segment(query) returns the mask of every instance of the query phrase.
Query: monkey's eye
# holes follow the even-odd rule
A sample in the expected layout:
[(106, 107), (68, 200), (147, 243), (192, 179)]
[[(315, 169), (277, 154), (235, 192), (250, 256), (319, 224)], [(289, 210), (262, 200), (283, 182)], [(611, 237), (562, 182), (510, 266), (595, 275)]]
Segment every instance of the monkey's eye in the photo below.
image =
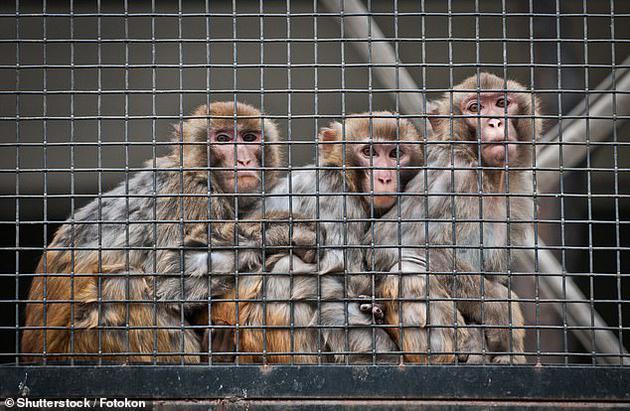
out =
[[(396, 149), (392, 149), (389, 154), (389, 157), (395, 159), (397, 158), (397, 151)], [(403, 154), (402, 150), (400, 153), (401, 156), (401, 158)]]
[(244, 142), (255, 142), (258, 138), (258, 136), (256, 134), (252, 133), (247, 133), (242, 136)]
[(231, 141), (232, 140), (231, 136), (227, 134), (222, 133), (217, 135), (216, 136), (216, 140), (217, 142), (226, 143)]
[(468, 105), (467, 110), (470, 112), (477, 113), (479, 110), (479, 106), (478, 102), (474, 101)]
[(374, 156), (378, 155), (377, 154), (373, 147), (369, 145), (367, 145), (363, 147), (361, 151), (364, 156), (366, 157), (370, 157), (370, 155)]
[(506, 107), (507, 106), (510, 104), (510, 101), (505, 99), (506, 98), (499, 98), (496, 103), (496, 106), (502, 108)]

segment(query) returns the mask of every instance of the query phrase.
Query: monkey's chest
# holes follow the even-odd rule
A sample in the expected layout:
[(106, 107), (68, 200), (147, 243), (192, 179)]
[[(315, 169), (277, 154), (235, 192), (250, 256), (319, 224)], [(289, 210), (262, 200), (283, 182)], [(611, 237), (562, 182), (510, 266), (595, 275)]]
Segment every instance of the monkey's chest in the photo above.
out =
[(474, 269), (486, 273), (502, 273), (507, 269), (508, 265), (509, 254), (508, 249), (509, 245), (508, 236), (510, 223), (506, 212), (506, 208), (496, 204), (482, 204), (487, 206), (483, 208), (482, 212), (478, 213), (475, 221), (466, 224), (466, 229), (462, 231), (459, 241), (463, 246), (459, 253), (463, 257), (472, 264)]

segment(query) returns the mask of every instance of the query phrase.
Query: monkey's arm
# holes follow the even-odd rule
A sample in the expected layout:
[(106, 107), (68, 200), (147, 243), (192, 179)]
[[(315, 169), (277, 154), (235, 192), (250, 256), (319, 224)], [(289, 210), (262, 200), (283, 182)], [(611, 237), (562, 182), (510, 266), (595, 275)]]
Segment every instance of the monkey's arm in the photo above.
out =
[[(255, 241), (265, 248), (267, 255), (286, 254), (290, 251), (306, 263), (314, 263), (317, 258), (317, 226), (315, 222), (306, 221), (305, 216), (287, 211), (269, 211), (265, 213), (257, 212), (249, 216), (247, 220), (254, 220), (254, 222), (238, 223), (238, 234), (251, 241)], [(325, 243), (325, 230), (319, 229), (320, 242)]]
[(164, 251), (158, 259), (157, 264), (157, 271), (162, 274), (162, 279), (158, 283), (157, 294), (161, 300), (174, 301), (203, 302), (207, 300), (208, 296), (220, 296), (230, 289), (233, 281), (232, 275), (238, 266), (240, 271), (253, 271), (248, 267), (254, 267), (260, 264), (259, 252), (240, 242), (238, 253), (224, 244), (219, 246), (214, 242), (210, 245), (193, 237), (186, 237), (183, 246), (176, 249)]
[[(298, 222), (289, 226), (289, 213), (265, 213), (264, 219), (259, 213), (248, 217), (249, 221), (221, 225), (211, 231), (210, 241), (207, 241), (208, 228), (200, 226), (194, 230), (184, 239), (183, 250), (183, 258), (178, 250), (166, 251), (159, 262), (159, 272), (174, 273), (172, 277), (165, 279), (159, 293), (164, 299), (184, 299), (191, 301), (207, 299), (208, 295), (217, 296), (224, 294), (230, 288), (233, 272), (253, 272), (262, 268), (262, 257), (261, 248), (268, 247), (268, 255), (281, 254), (292, 248), (294, 254), (306, 263), (310, 263), (316, 260), (316, 239), (315, 224)], [(181, 277), (174, 274), (184, 272), (183, 284), (185, 296), (181, 295)], [(299, 216), (293, 215), (292, 219), (300, 220)]]

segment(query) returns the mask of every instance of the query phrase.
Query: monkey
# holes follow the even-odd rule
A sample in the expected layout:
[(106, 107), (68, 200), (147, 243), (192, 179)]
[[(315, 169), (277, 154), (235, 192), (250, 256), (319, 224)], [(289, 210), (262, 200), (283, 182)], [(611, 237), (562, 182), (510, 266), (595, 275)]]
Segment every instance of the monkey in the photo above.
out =
[[(454, 306), (462, 313), (464, 324), (480, 324), (486, 340), (470, 344), (482, 348), (487, 343), (489, 359), (494, 363), (524, 363), (524, 319), (518, 297), (507, 285), (511, 257), (509, 247), (532, 244), (534, 206), (531, 196), (531, 175), (522, 169), (531, 165), (533, 141), (542, 131), (538, 101), (520, 84), (485, 72), (467, 79), (434, 103), (431, 121), (434, 131), (426, 155), (426, 175), (419, 173), (407, 185), (406, 194), (428, 194), (424, 196), (403, 196), (399, 203), (400, 210), (392, 209), (375, 224), (364, 241), (379, 246), (367, 251), (366, 256), (378, 269), (391, 272), (379, 284), (379, 296), (385, 300), (386, 323), (400, 326), (392, 329), (394, 338), (406, 354), (406, 360), (414, 362), (452, 362), (456, 343), (453, 325), (455, 321)], [(483, 355), (470, 357), (469, 362), (482, 362)]]
[[(415, 173), (423, 158), (420, 134), (410, 122), (391, 112), (376, 112), (354, 115), (345, 119), (344, 123), (334, 122), (318, 131), (319, 169), (316, 164), (293, 170), (276, 185), (264, 199), (264, 209), (268, 212), (288, 212), (317, 222), (321, 258), (314, 264), (309, 264), (298, 256), (277, 254), (268, 258), (265, 264), (268, 271), (258, 276), (244, 277), (229, 297), (239, 299), (238, 303), (218, 304), (214, 310), (216, 316), (233, 324), (237, 321), (240, 326), (238, 338), (238, 352), (253, 354), (239, 357), (242, 362), (299, 363), (315, 363), (322, 349), (329, 351), (333, 361), (370, 362), (372, 356), (395, 351), (397, 346), (382, 328), (368, 328), (383, 315), (380, 306), (365, 299), (373, 293), (372, 277), (366, 273), (361, 242), (368, 228), (370, 216), (383, 214), (396, 203), (396, 195)], [(390, 357), (386, 355), (382, 359), (388, 362)]]
[[(169, 154), (147, 162), (146, 168), (80, 209), (57, 231), (38, 264), (26, 304), (25, 326), (21, 341), (22, 352), (27, 360), (102, 360), (114, 362), (199, 362), (200, 340), (186, 318), (187, 312), (207, 303), (208, 297), (224, 294), (232, 286), (229, 274), (234, 268), (233, 251), (213, 251), (212, 246), (218, 247), (241, 240), (253, 248), (240, 251), (238, 264), (243, 270), (261, 265), (258, 236), (245, 234), (234, 221), (254, 209), (262, 182), (267, 190), (279, 180), (277, 168), (282, 162), (277, 125), (252, 106), (238, 102), (215, 102), (198, 108), (190, 119), (175, 127), (175, 140)], [(278, 244), (291, 245), (287, 230), (275, 230)], [(199, 243), (211, 245), (201, 253), (195, 248)], [(292, 232), (298, 236), (302, 226), (295, 225)], [(272, 168), (263, 174), (263, 166)]]
[[(316, 261), (317, 255), (315, 248), (317, 238), (315, 222), (289, 220), (294, 217), (300, 220), (300, 214), (291, 215), (286, 212), (277, 212), (271, 211), (266, 213), (254, 212), (246, 216), (238, 224), (238, 234), (241, 244), (251, 244), (250, 248), (265, 248), (268, 255), (276, 259), (290, 252), (301, 262), (308, 264)], [(190, 324), (212, 326), (204, 329), (201, 346), (201, 362), (233, 362), (235, 357), (233, 353), (236, 348), (235, 343), (234, 324), (227, 321), (221, 306), (220, 300), (238, 298), (238, 294), (233, 292), (228, 295), (218, 295), (215, 299), (214, 307), (204, 307), (200, 310), (196, 310)], [(231, 272), (238, 267), (241, 271), (245, 266), (235, 264), (238, 259), (234, 252), (214, 251), (212, 254), (213, 258), (223, 258), (222, 271)], [(262, 260), (255, 264), (245, 265), (246, 271), (240, 281), (248, 283), (248, 278), (253, 270), (262, 268)], [(221, 235), (223, 245), (233, 244), (226, 240), (229, 236)], [(204, 233), (193, 233), (191, 238), (202, 238)], [(196, 245), (206, 250), (207, 245), (200, 242)], [(293, 234), (291, 241), (287, 240), (291, 230)], [(213, 310), (214, 314), (210, 324), (210, 314)], [(203, 261), (203, 254), (197, 254)], [(229, 262), (233, 263), (230, 267)]]

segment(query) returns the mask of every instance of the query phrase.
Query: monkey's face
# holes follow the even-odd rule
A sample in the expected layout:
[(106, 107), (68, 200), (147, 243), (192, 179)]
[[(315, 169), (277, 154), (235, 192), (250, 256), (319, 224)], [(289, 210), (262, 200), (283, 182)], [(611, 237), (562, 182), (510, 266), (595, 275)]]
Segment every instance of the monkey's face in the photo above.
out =
[(260, 130), (232, 130), (211, 130), (209, 138), (213, 160), (213, 165), (225, 169), (217, 172), (220, 177), (224, 191), (229, 192), (250, 192), (257, 191), (261, 182), (260, 155), (262, 147)]
[(363, 144), (354, 145), (355, 152), (353, 157), (357, 160), (357, 166), (365, 169), (361, 183), (362, 192), (375, 194), (366, 196), (366, 201), (373, 202), (374, 208), (381, 212), (385, 212), (395, 204), (396, 200), (396, 193), (400, 191), (397, 167), (404, 167), (409, 165), (411, 157), (408, 152), (407, 147), (393, 143), (379, 142), (366, 142)]
[(460, 106), (461, 112), (466, 116), (465, 121), (471, 133), (481, 144), (481, 160), (485, 165), (503, 167), (509, 160), (514, 161), (517, 154), (517, 144), (509, 144), (518, 140), (515, 124), (515, 119), (505, 117), (517, 114), (518, 110), (517, 99), (510, 93), (505, 94), (501, 92), (483, 92), (479, 94), (471, 93), (461, 101)]

